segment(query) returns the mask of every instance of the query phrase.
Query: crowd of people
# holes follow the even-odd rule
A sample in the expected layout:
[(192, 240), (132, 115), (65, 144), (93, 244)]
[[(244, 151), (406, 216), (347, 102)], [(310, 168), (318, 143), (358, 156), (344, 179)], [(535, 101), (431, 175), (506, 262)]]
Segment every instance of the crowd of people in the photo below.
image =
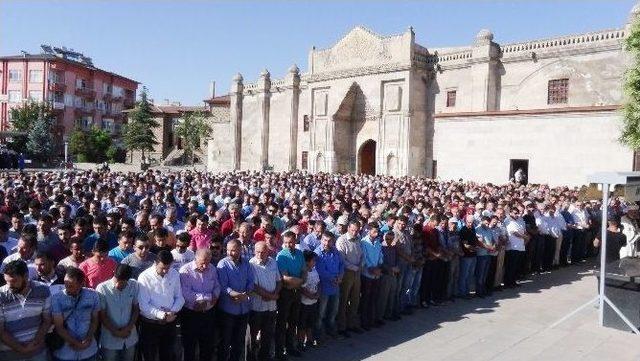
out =
[[(281, 360), (303, 356), (307, 348), (321, 346), (335, 338), (348, 338), (409, 317), (420, 310), (476, 297), (495, 297), (494, 292), (519, 286), (519, 281), (531, 275), (581, 263), (598, 253), (601, 210), (600, 201), (582, 201), (576, 188), (514, 183), (499, 185), (409, 177), (325, 174), (240, 172), (215, 174), (191, 171), (163, 172), (149, 170), (143, 173), (97, 172), (63, 172), (0, 174), (0, 272), (5, 285), (0, 288), (0, 361), (82, 360), (143, 361)], [(635, 255), (638, 232), (638, 207), (614, 197), (609, 206), (607, 255), (611, 259)]]

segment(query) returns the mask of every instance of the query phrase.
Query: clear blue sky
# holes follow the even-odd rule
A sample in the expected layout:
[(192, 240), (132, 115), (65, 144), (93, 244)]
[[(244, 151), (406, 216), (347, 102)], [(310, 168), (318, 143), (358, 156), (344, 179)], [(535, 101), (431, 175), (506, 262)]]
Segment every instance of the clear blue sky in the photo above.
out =
[(254, 81), (263, 68), (270, 69), (273, 78), (281, 78), (293, 62), (306, 71), (308, 50), (313, 46), (329, 47), (358, 23), (382, 35), (400, 33), (413, 25), (418, 43), (427, 47), (469, 45), (479, 29), (488, 27), (495, 33), (495, 41), (502, 43), (621, 27), (626, 21), (634, 0), (576, 1), (373, 1), (340, 2), (336, 1), (254, 1), (226, 2), (204, 1), (34, 1), (0, 0), (0, 55), (19, 54), (20, 49), (35, 53), (43, 43), (72, 48), (92, 57), (97, 66), (137, 80), (148, 87), (152, 98), (158, 101), (167, 98), (187, 104), (199, 104), (207, 96), (209, 81), (216, 80), (218, 94), (227, 93), (233, 75), (240, 71), (247, 81)]

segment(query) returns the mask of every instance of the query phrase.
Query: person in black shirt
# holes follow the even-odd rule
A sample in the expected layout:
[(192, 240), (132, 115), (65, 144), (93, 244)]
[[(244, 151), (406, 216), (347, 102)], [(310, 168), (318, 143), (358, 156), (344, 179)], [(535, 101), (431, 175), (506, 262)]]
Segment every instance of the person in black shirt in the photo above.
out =
[[(609, 219), (608, 221), (606, 251), (606, 258), (607, 262), (611, 261), (620, 260), (620, 251), (622, 247), (626, 246), (627, 242), (626, 236), (621, 232), (619, 223), (617, 219)], [(594, 247), (599, 248), (601, 242), (600, 237), (596, 237), (593, 243)]]
[(459, 286), (459, 296), (465, 298), (470, 298), (470, 291), (469, 286), (473, 279), (473, 275), (475, 274), (476, 258), (476, 248), (479, 244), (474, 225), (474, 219), (473, 215), (467, 215), (464, 226), (460, 229), (460, 237), (461, 247), (464, 254), (460, 259), (460, 266), (458, 288)]

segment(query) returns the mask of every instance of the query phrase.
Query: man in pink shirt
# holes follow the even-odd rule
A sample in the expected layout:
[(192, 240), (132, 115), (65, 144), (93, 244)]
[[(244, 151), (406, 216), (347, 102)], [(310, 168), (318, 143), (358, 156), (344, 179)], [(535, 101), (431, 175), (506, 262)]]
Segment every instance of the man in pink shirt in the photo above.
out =
[(205, 215), (200, 215), (197, 219), (195, 228), (189, 232), (190, 237), (191, 235), (190, 249), (195, 252), (200, 249), (208, 249), (211, 243), (213, 235), (213, 230), (208, 228), (208, 217)]
[(96, 289), (97, 285), (112, 278), (115, 272), (117, 265), (115, 261), (108, 256), (109, 247), (108, 242), (104, 239), (100, 238), (93, 244), (92, 257), (84, 261), (79, 265), (79, 269), (82, 270), (85, 275), (85, 283), (89, 288)]

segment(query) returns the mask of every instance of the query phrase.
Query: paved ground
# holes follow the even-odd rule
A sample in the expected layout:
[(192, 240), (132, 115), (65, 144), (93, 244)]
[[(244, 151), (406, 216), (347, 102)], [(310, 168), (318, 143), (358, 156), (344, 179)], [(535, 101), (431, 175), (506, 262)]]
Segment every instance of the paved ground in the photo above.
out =
[(457, 301), (453, 304), (421, 311), (398, 322), (388, 324), (382, 328), (341, 341), (330, 341), (326, 346), (306, 352), (304, 360), (449, 360), (477, 361), (482, 360), (564, 360), (640, 360), (640, 337), (630, 333), (598, 327), (597, 309), (591, 306), (555, 328), (548, 328), (555, 322), (596, 295), (596, 280), (590, 273), (591, 265), (568, 268), (538, 276), (518, 289), (499, 292), (492, 298)]

